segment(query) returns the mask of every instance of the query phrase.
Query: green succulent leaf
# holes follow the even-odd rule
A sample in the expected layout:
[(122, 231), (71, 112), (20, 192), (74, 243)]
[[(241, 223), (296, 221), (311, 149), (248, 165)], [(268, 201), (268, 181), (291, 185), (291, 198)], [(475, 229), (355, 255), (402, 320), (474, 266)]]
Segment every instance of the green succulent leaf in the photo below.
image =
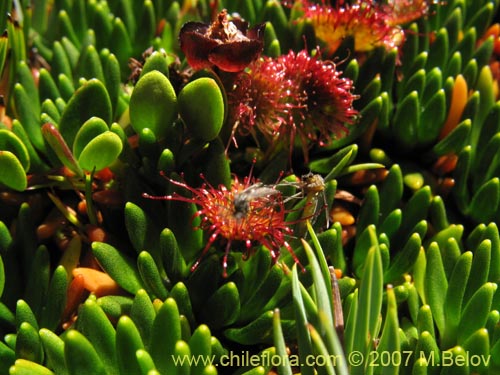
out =
[(106, 82), (105, 81), (103, 69), (99, 55), (94, 45), (90, 45), (83, 49), (80, 55), (79, 60), (77, 66), (78, 72), (78, 76), (86, 79), (90, 79), (95, 78), (102, 82)]
[(27, 187), (28, 182), (26, 176), (23, 166), (19, 160), (12, 152), (8, 151), (4, 151), (0, 150), (0, 163), (2, 167), (0, 171), (0, 184), (1, 184), (15, 190), (20, 191), (24, 191)]
[(472, 358), (479, 359), (470, 362), (471, 371), (476, 371), (480, 373), (488, 370), (488, 366), (491, 361), (490, 346), (489, 336), (488, 331), (484, 328), (482, 328), (473, 333), (462, 345), (466, 353)]
[(464, 296), (469, 278), (473, 257), (472, 252), (465, 252), (459, 258), (449, 279), (449, 284), (454, 286), (449, 288), (448, 288), (444, 305), (445, 327), (442, 340), (444, 347), (451, 347), (456, 341), (457, 331), (461, 316), (462, 310), (462, 306), (464, 302)]
[(158, 139), (164, 138), (173, 128), (173, 123), (178, 114), (178, 107), (177, 98), (173, 87), (169, 80), (165, 75), (158, 71), (151, 71), (143, 76), (137, 83), (130, 99), (130, 118), (132, 126), (139, 135), (144, 128), (148, 128), (154, 133)]
[(141, 336), (143, 343), (148, 347), (150, 342), (151, 332), (153, 325), (154, 320), (156, 316), (156, 312), (150, 297), (144, 289), (140, 289), (136, 294), (134, 298), (133, 303), (130, 310), (130, 316), (132, 319)]
[(58, 326), (66, 304), (67, 290), (69, 282), (68, 279), (68, 274), (63, 266), (58, 266), (54, 271), (48, 287), (47, 295), (50, 296), (45, 303), (44, 307), (42, 309), (40, 319), (40, 325), (56, 331)]
[[(212, 354), (211, 338), (211, 334), (210, 330), (208, 326), (203, 324), (196, 328), (189, 340), (189, 347), (191, 351), (191, 356), (200, 356), (197, 358), (210, 358)], [(207, 366), (201, 361), (196, 364), (191, 366), (191, 375), (203, 375), (204, 370)]]
[(107, 124), (111, 124), (112, 118), (112, 109), (109, 95), (103, 83), (96, 79), (90, 79), (83, 84), (74, 94), (69, 100), (62, 114), (59, 124), (59, 130), (62, 136), (69, 145), (73, 144), (76, 136), (81, 126), (89, 119), (93, 117), (101, 118)]
[[(399, 331), (399, 326), (397, 304), (394, 290), (391, 286), (387, 286), (387, 310), (384, 325), (377, 350), (380, 354), (380, 358), (381, 360), (389, 353), (392, 359), (392, 353), (400, 353), (401, 349), (398, 331)], [(391, 363), (382, 363), (382, 365), (375, 369), (374, 373), (394, 374), (395, 375), (399, 374), (399, 366), (398, 361), (391, 361)]]
[(43, 328), (39, 331), (40, 338), (43, 345), (47, 366), (52, 369), (58, 374), (67, 375), (68, 371), (65, 363), (64, 342), (60, 337), (50, 330)]
[(273, 318), (273, 311), (269, 311), (264, 313), (256, 319), (243, 327), (235, 328), (229, 328), (224, 331), (224, 336), (229, 339), (235, 342), (246, 345), (252, 345), (268, 341), (272, 334)]
[(497, 288), (497, 284), (488, 282), (479, 288), (470, 299), (463, 308), (461, 318), (458, 329), (458, 343), (462, 344), (478, 329), (483, 328), (486, 323), (488, 315), (490, 311), (494, 294)]
[(73, 145), (73, 154), (77, 160), (85, 148), (92, 140), (101, 134), (109, 130), (109, 128), (105, 121), (100, 118), (96, 117), (92, 117), (85, 122), (80, 128), (77, 133)]
[(497, 212), (500, 201), (500, 178), (495, 177), (484, 184), (476, 191), (469, 206), (468, 210), (472, 218), (479, 222), (489, 222)]
[(179, 312), (175, 300), (168, 298), (161, 306), (154, 321), (151, 336), (149, 347), (149, 351), (158, 370), (162, 373), (166, 374), (175, 373), (175, 366), (172, 355), (175, 354), (175, 348), (176, 344), (181, 338), (181, 326)]
[(16, 358), (20, 358), (28, 360), (33, 362), (40, 363), (43, 361), (43, 350), (40, 338), (37, 329), (27, 322), (22, 322), (18, 329), (15, 346)]
[(64, 349), (67, 368), (70, 375), (75, 375), (84, 373), (89, 374), (102, 375), (106, 375), (107, 373), (106, 369), (101, 359), (93, 346), (85, 336), (76, 330), (73, 329), (68, 331), (64, 338)]
[(163, 53), (159, 51), (154, 51), (147, 59), (142, 69), (140, 78), (146, 74), (150, 72), (155, 70), (160, 72), (168, 78), (169, 76), (169, 66), (168, 57)]
[(99, 171), (107, 167), (117, 159), (123, 148), (122, 141), (118, 135), (110, 131), (107, 131), (93, 138), (83, 149), (78, 159), (79, 164), (81, 168), (87, 171)]
[(205, 141), (211, 141), (217, 136), (222, 127), (224, 119), (224, 102), (222, 93), (217, 83), (214, 79), (206, 77), (202, 77), (192, 81), (185, 86), (181, 91), (178, 98), (179, 110), (180, 115), (193, 137)]
[(143, 350), (144, 346), (139, 332), (132, 319), (126, 316), (122, 316), (118, 322), (116, 329), (116, 350), (117, 366), (121, 374), (127, 373), (141, 374), (141, 369), (136, 354), (138, 350)]
[(435, 323), (440, 333), (444, 331), (445, 326), (444, 309), (444, 303), (448, 287), (448, 281), (445, 274), (439, 246), (434, 242), (430, 244), (427, 250), (427, 264), (425, 276), (425, 291), (427, 302), (431, 307)]
[(240, 303), (238, 290), (234, 282), (228, 282), (218, 289), (208, 300), (205, 307), (201, 313), (202, 320), (206, 322), (214, 329), (218, 329), (230, 325), (236, 321), (240, 312)]
[(163, 300), (167, 298), (168, 293), (163, 282), (161, 274), (159, 269), (150, 253), (146, 251), (142, 251), (138, 256), (137, 261), (138, 270), (140, 274), (145, 285), (152, 294)]
[(80, 308), (78, 316), (79, 316), (77, 325), (78, 331), (86, 337), (95, 349), (107, 371), (113, 371), (117, 367), (116, 356), (116, 348), (115, 344), (116, 340), (116, 334), (115, 329), (102, 309), (96, 301), (89, 298)]
[(29, 155), (27, 149), (19, 138), (14, 132), (9, 131), (5, 129), (0, 129), (0, 150), (5, 151), (9, 151), (14, 154), (22, 165), (25, 171), (29, 171), (30, 163)]
[(11, 375), (55, 375), (54, 373), (45, 367), (37, 363), (28, 360), (22, 359), (18, 359), (12, 367), (10, 368), (9, 373)]
[(140, 275), (133, 261), (129, 258), (107, 243), (99, 242), (92, 242), (92, 250), (96, 258), (107, 273), (125, 290), (133, 294), (137, 293), (140, 289), (144, 289)]

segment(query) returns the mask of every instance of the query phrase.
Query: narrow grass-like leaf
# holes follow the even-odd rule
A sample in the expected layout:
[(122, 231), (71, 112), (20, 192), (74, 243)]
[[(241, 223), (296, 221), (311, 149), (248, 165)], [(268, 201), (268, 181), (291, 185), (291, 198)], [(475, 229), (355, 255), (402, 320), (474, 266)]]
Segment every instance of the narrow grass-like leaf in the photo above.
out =
[[(300, 363), (306, 363), (306, 357), (312, 354), (312, 347), (310, 333), (307, 327), (308, 323), (305, 307), (300, 289), (297, 268), (294, 264), (292, 271), (292, 293), (297, 333), (297, 338)], [(306, 365), (302, 370), (302, 375), (314, 375), (314, 370)]]
[(283, 375), (292, 375), (292, 371), (288, 357), (287, 349), (281, 326), (280, 315), (280, 310), (275, 308), (273, 318), (273, 332), (274, 344), (276, 348), (276, 353), (282, 360), (277, 368), (278, 374)]
[(316, 354), (316, 358), (321, 358), (322, 362), (316, 365), (316, 369), (319, 375), (335, 375), (336, 373), (330, 356), (327, 348), (321, 337), (320, 333), (311, 325), (309, 325), (309, 329), (312, 342)]
[(332, 311), (331, 296), (331, 285), (328, 289), (327, 283), (325, 277), (323, 273), (320, 265), (316, 257), (315, 257), (312, 249), (306, 241), (302, 240), (302, 244), (306, 252), (310, 264), (313, 281), (313, 285), (315, 298), (315, 303), (318, 308), (318, 314), (320, 315), (324, 314), (326, 321), (326, 326), (318, 327), (319, 332), (322, 336), (325, 334), (327, 329), (332, 329), (334, 326)]
[(374, 369), (374, 373), (391, 375), (390, 374), (398, 375), (400, 366), (397, 361), (387, 361), (386, 357), (395, 358), (394, 353), (400, 353), (401, 349), (399, 337), (399, 327), (397, 303), (393, 287), (388, 285), (387, 290), (387, 307), (384, 327), (383, 327), (379, 343), (377, 350), (380, 354), (380, 359), (382, 366), (378, 366)]
[[(367, 254), (360, 286), (358, 308), (356, 315), (353, 342), (353, 349), (365, 354), (368, 353), (372, 337), (376, 337), (376, 331), (381, 312), (383, 291), (383, 270), (379, 247), (375, 245), (371, 247)], [(351, 368), (352, 374), (363, 374), (365, 369), (364, 366)]]

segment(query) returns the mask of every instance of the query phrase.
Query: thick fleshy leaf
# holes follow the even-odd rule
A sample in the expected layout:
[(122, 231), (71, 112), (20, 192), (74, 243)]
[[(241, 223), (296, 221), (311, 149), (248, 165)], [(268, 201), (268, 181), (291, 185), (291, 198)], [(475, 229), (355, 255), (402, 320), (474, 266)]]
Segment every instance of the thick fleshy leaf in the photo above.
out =
[(469, 206), (468, 210), (471, 217), (478, 222), (487, 222), (493, 219), (494, 215), (497, 213), (500, 202), (500, 178), (495, 177), (480, 187), (475, 193)]
[(111, 372), (116, 366), (116, 348), (115, 344), (116, 340), (116, 334), (115, 329), (102, 309), (97, 303), (96, 301), (89, 298), (79, 309), (77, 328), (90, 342), (97, 353), (108, 372)]
[(180, 93), (178, 98), (180, 115), (193, 137), (205, 141), (210, 141), (216, 137), (221, 129), (224, 119), (224, 100), (220, 89), (217, 83), (213, 78), (203, 77), (194, 80), (186, 85)]
[(92, 247), (93, 252), (99, 262), (106, 272), (111, 275), (116, 282), (124, 289), (133, 294), (134, 294), (139, 290), (144, 288), (138, 271), (133, 261), (108, 244), (100, 242), (93, 242)]
[(86, 337), (76, 330), (69, 330), (64, 338), (65, 345), (64, 350), (69, 375), (78, 375), (82, 373), (100, 375), (106, 375), (107, 372), (96, 350)]
[(137, 261), (137, 264), (139, 272), (149, 292), (163, 300), (167, 298), (168, 293), (163, 282), (161, 274), (159, 269), (150, 253), (146, 251), (144, 251), (139, 254)]
[(20, 139), (16, 135), (14, 132), (9, 131), (5, 129), (0, 129), (0, 151), (9, 151), (13, 153), (17, 158), (22, 165), (25, 171), (29, 171), (30, 163), (29, 155), (27, 149)]
[(85, 147), (82, 151), (78, 159), (81, 168), (87, 171), (99, 171), (107, 167), (115, 161), (121, 153), (123, 146), (122, 142), (119, 136), (109, 130), (92, 139)]
[(144, 128), (148, 128), (159, 138), (164, 138), (173, 128), (173, 123), (177, 115), (177, 98), (173, 87), (168, 78), (163, 74), (158, 71), (152, 71), (142, 76), (137, 83), (130, 99), (130, 117), (132, 126), (139, 135)]
[(126, 373), (141, 374), (139, 362), (136, 356), (137, 351), (145, 348), (138, 330), (132, 319), (127, 316), (122, 316), (118, 322), (116, 329), (116, 348), (117, 366), (122, 374)]
[(411, 149), (417, 144), (417, 130), (420, 122), (421, 110), (418, 92), (412, 91), (399, 102), (393, 121), (394, 127), (394, 132), (399, 141), (401, 147), (407, 150)]
[(488, 282), (479, 288), (474, 294), (463, 308), (460, 322), (458, 328), (458, 343), (463, 343), (477, 330), (485, 326), (491, 308), (493, 297), (497, 288), (497, 284)]
[(78, 159), (80, 155), (83, 150), (94, 138), (103, 133), (109, 130), (109, 129), (105, 121), (100, 118), (96, 117), (92, 117), (84, 123), (78, 131), (75, 138), (73, 145), (73, 155)]
[(71, 146), (80, 128), (86, 121), (92, 117), (98, 117), (104, 120), (107, 124), (111, 124), (112, 114), (112, 109), (110, 99), (106, 89), (103, 83), (96, 79), (90, 79), (83, 84), (74, 94), (69, 101), (61, 117), (59, 124), (59, 130), (66, 142)]
[(218, 329), (232, 324), (238, 317), (240, 310), (240, 306), (238, 290), (234, 282), (230, 282), (223, 285), (210, 297), (201, 313), (202, 321), (206, 321), (208, 325), (214, 329)]
[(46, 358), (46, 363), (48, 367), (54, 370), (57, 374), (66, 375), (68, 374), (64, 356), (64, 342), (60, 337), (50, 330), (43, 328), (39, 331), (40, 338), (42, 342)]
[(22, 164), (16, 156), (12, 152), (8, 151), (4, 151), (0, 150), (0, 164), (2, 167), (0, 170), (0, 183), (12, 189), (19, 191), (24, 191), (27, 186), (27, 180), (25, 171)]
[(18, 359), (12, 367), (10, 368), (9, 373), (11, 375), (56, 375), (52, 371), (45, 367), (35, 362), (23, 359)]
[(438, 329), (441, 334), (444, 332), (445, 325), (444, 304), (448, 287), (448, 281), (445, 274), (439, 247), (436, 242), (432, 242), (427, 250), (427, 264), (425, 278), (425, 293), (428, 303), (432, 309), (434, 320)]
[(181, 339), (181, 328), (179, 312), (175, 300), (168, 298), (160, 308), (154, 321), (149, 348), (150, 353), (158, 370), (163, 374), (175, 373), (175, 365), (173, 361), (173, 355), (177, 341)]
[(168, 58), (165, 53), (159, 51), (155, 51), (147, 58), (142, 69), (140, 78), (141, 77), (150, 72), (155, 70), (160, 72), (167, 77), (169, 76), (169, 69), (168, 64), (169, 66)]

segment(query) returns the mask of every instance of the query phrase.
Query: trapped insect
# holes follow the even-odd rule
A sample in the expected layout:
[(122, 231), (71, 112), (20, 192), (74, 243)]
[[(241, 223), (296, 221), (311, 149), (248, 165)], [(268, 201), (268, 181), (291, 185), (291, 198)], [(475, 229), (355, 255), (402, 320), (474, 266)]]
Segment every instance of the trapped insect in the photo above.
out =
[(281, 192), (273, 187), (265, 184), (258, 182), (246, 188), (242, 191), (234, 194), (234, 198), (233, 202), (234, 206), (234, 216), (237, 218), (244, 218), (248, 213), (250, 209), (250, 203), (255, 200), (267, 200), (271, 204), (273, 204), (273, 200), (272, 198), (279, 194), (281, 196)]

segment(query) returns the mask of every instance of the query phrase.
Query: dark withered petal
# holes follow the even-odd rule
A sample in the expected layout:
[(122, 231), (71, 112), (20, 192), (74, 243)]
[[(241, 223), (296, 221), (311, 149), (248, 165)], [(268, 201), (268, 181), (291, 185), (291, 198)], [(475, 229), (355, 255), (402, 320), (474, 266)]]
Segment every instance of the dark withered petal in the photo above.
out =
[(211, 50), (208, 56), (209, 61), (223, 71), (232, 72), (239, 72), (243, 70), (253, 61), (259, 56), (263, 49), (263, 42), (256, 40), (251, 40), (247, 41), (241, 41), (223, 44), (217, 46)]
[(206, 36), (207, 31), (209, 26), (203, 23), (197, 22), (189, 22), (184, 24), (180, 31), (179, 36), (180, 47), (185, 55), (188, 62), (194, 69), (201, 69), (209, 67), (212, 65), (208, 58), (209, 53), (214, 47), (218, 45), (218, 41), (212, 39)]
[(257, 25), (250, 29), (246, 34), (246, 35), (249, 39), (262, 41), (261, 42), (263, 43), (266, 24), (262, 22), (262, 24)]
[(231, 22), (236, 26), (239, 31), (245, 35), (246, 35), (248, 28), (248, 22), (243, 20), (243, 19), (236, 17), (231, 19)]
[(264, 42), (264, 34), (265, 24), (261, 24), (249, 29), (247, 22), (239, 18), (235, 18), (230, 21), (239, 31), (236, 35), (227, 29), (227, 22), (221, 22), (225, 20), (225, 13), (220, 13), (223, 20), (211, 25), (199, 22), (188, 22), (181, 28), (179, 36), (180, 47), (185, 55), (188, 62), (194, 69), (201, 69), (216, 66), (223, 71), (232, 72), (239, 72), (243, 70), (253, 61), (257, 59), (263, 50)]

